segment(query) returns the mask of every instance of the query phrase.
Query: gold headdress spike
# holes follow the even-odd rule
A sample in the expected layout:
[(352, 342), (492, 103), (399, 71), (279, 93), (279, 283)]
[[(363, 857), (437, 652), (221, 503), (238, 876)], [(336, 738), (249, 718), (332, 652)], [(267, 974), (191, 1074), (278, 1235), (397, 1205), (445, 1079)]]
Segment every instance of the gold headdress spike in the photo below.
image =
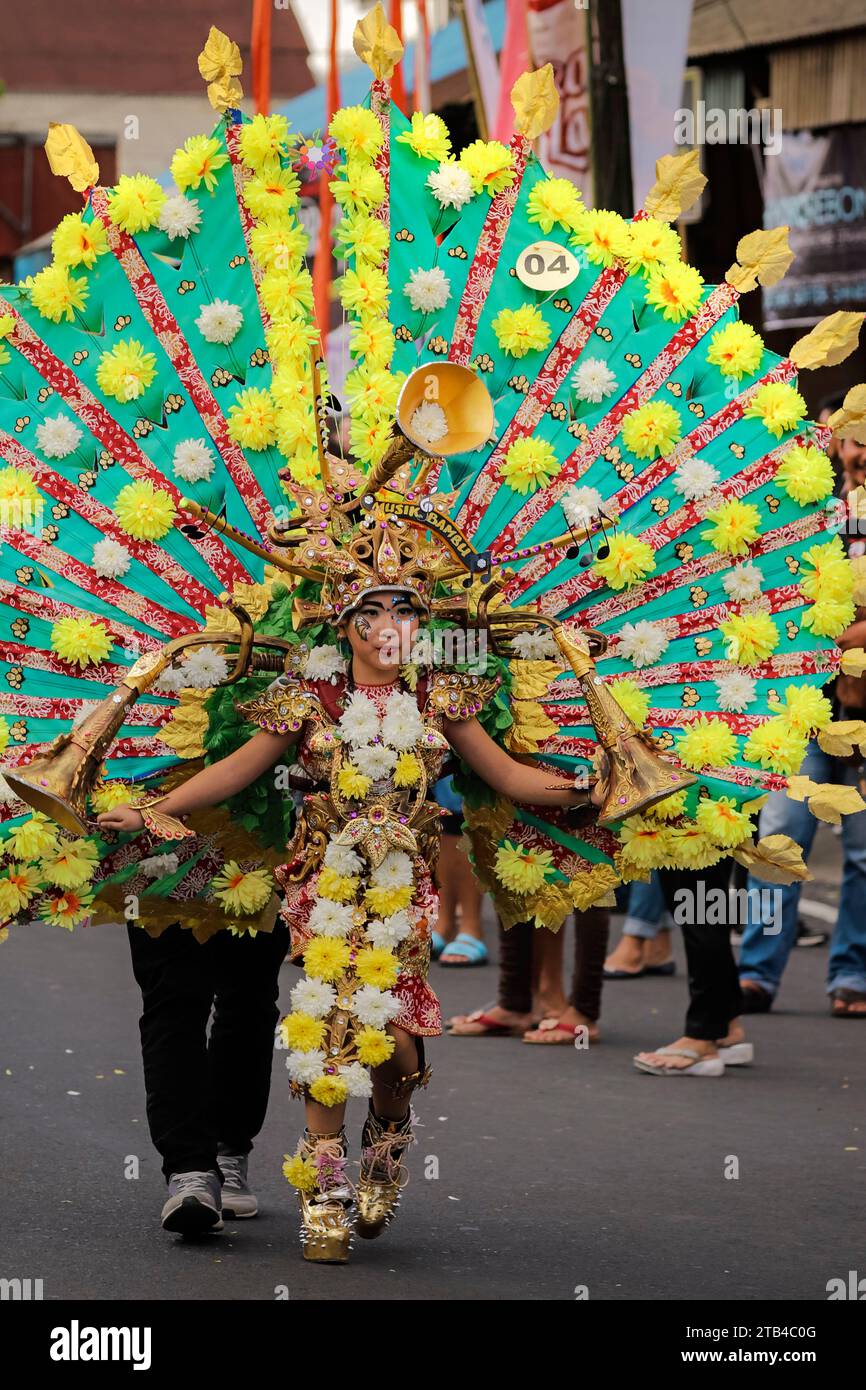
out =
[(229, 108), (237, 106), (244, 95), (241, 85), (237, 79), (243, 71), (243, 65), (238, 45), (215, 26), (211, 26), (206, 44), (198, 57), (198, 66), (201, 76), (208, 84), (207, 93), (209, 101), (216, 111), (223, 113)]
[(75, 191), (85, 193), (99, 182), (99, 166), (88, 143), (72, 124), (50, 122), (44, 147), (52, 173), (67, 178)]

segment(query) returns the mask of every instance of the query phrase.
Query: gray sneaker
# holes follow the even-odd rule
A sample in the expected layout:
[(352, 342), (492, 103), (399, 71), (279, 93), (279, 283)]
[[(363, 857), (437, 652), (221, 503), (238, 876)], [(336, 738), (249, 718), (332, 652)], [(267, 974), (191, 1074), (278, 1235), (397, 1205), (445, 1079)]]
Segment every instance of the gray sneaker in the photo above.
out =
[(221, 1187), (219, 1174), (215, 1170), (171, 1173), (168, 1186), (169, 1196), (162, 1210), (161, 1220), (164, 1230), (190, 1235), (197, 1235), (212, 1231), (220, 1231), (224, 1228), (221, 1216)]
[(258, 1210), (256, 1197), (249, 1188), (247, 1178), (248, 1155), (218, 1151), (218, 1163), (223, 1176), (222, 1199), (222, 1209), (225, 1216), (231, 1219), (238, 1219), (254, 1217)]

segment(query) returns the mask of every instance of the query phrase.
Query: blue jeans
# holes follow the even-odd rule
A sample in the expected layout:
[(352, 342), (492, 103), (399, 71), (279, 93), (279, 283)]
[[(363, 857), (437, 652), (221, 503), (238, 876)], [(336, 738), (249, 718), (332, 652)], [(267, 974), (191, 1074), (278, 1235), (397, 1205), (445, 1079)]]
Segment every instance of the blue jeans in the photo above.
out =
[(628, 912), (623, 928), (623, 934), (646, 939), (653, 939), (661, 929), (672, 927), (671, 920), (666, 908), (657, 873), (653, 872), (649, 883), (636, 881), (631, 884), (628, 902)]
[[(842, 988), (866, 991), (866, 811), (842, 817), (843, 869), (838, 916), (829, 951), (827, 991)], [(743, 936), (740, 957), (740, 979), (754, 981), (772, 995), (777, 991), (792, 947), (796, 942), (800, 883), (778, 887), (749, 875), (748, 923)], [(759, 835), (786, 834), (801, 846), (808, 861), (818, 822), (804, 803), (791, 800), (784, 791), (771, 794), (760, 815)], [(857, 785), (857, 768), (823, 752), (815, 741), (810, 744), (800, 772), (816, 782)], [(777, 912), (767, 932), (760, 907), (762, 895), (752, 890), (777, 891), (776, 905), (781, 904), (781, 929)]]

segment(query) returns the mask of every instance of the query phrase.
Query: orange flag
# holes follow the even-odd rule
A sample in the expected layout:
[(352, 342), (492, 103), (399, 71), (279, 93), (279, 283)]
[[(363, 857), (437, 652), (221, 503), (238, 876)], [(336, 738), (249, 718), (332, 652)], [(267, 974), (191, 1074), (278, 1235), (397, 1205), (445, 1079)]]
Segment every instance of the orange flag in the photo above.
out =
[[(394, 70), (391, 82), (391, 99), (405, 116), (407, 109), (407, 104), (403, 71), (402, 58)], [(403, 36), (402, 27), (402, 7), (401, 0), (390, 0), (390, 22), (396, 31), (402, 43)]]
[(253, 0), (253, 7), (251, 41), (251, 50), (253, 73), (253, 97), (256, 113), (268, 115), (271, 93), (271, 26), (272, 0)]
[[(321, 174), (319, 188), (320, 224), (313, 270), (313, 287), (315, 316), (320, 335), (322, 355), (326, 352), (330, 315), (330, 293), (332, 277), (332, 252), (331, 221), (333, 205), (333, 196), (330, 190), (328, 174)], [(337, 53), (338, 0), (330, 0), (330, 34), (326, 129), (340, 104), (339, 71)]]

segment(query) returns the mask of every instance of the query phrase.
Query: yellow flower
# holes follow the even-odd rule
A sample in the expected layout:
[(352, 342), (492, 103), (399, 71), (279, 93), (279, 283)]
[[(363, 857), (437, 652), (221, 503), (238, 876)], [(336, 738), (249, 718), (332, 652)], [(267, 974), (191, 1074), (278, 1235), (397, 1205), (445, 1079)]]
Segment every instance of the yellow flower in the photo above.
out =
[(531, 190), (527, 203), (526, 211), (528, 220), (539, 225), (543, 233), (550, 233), (556, 223), (566, 231), (574, 231), (581, 215), (585, 211), (579, 190), (569, 179), (549, 176), (538, 181)]
[(82, 214), (68, 214), (59, 223), (52, 237), (52, 252), (55, 265), (67, 267), (83, 265), (91, 269), (99, 256), (109, 250), (106, 231), (102, 221), (97, 218), (85, 221)]
[(315, 1018), (311, 1015), (301, 1012), (294, 1012), (287, 1015), (281, 1020), (280, 1029), (282, 1040), (288, 1048), (304, 1052), (315, 1050), (321, 1046), (324, 1038), (325, 1026), (324, 1020)]
[(726, 723), (721, 719), (702, 716), (678, 737), (676, 752), (679, 761), (692, 770), (698, 771), (706, 767), (723, 767), (729, 765), (737, 757), (738, 747), (736, 737)]
[(59, 844), (59, 836), (57, 830), (44, 814), (35, 811), (29, 819), (16, 826), (3, 846), (17, 859), (28, 860), (49, 856), (56, 850)]
[(718, 508), (708, 514), (707, 519), (711, 524), (711, 529), (701, 532), (702, 538), (706, 540), (719, 552), (739, 556), (748, 554), (751, 545), (760, 534), (760, 513), (757, 507), (734, 498), (724, 503)]
[(268, 270), (263, 277), (260, 286), (261, 299), (270, 317), (275, 320), (292, 319), (304, 316), (304, 311), (312, 308), (313, 295), (312, 282), (309, 272), (299, 265), (297, 269), (284, 271)]
[(28, 504), (31, 509), (38, 507), (40, 500), (40, 493), (31, 475), (27, 470), (13, 467), (9, 467), (0, 470), (0, 500), (4, 503), (14, 502), (20, 504)]
[(499, 466), (499, 475), (514, 491), (524, 495), (543, 485), (559, 471), (559, 464), (554, 448), (543, 438), (529, 436), (516, 439), (509, 447), (504, 460)]
[(303, 1192), (311, 1192), (316, 1189), (318, 1182), (318, 1171), (315, 1164), (311, 1158), (306, 1158), (299, 1155), (286, 1156), (282, 1168), (283, 1175), (292, 1186)]
[(14, 862), (5, 865), (0, 873), (0, 918), (6, 920), (17, 915), (40, 890), (40, 874), (36, 869), (21, 863)]
[(277, 412), (274, 400), (266, 389), (248, 388), (238, 393), (234, 404), (230, 407), (228, 426), (230, 437), (244, 448), (255, 451), (264, 450), (275, 444), (277, 435)]
[(399, 755), (394, 774), (394, 785), (398, 788), (405, 788), (417, 785), (421, 777), (422, 769), (420, 762), (412, 752), (404, 752)]
[(778, 439), (784, 432), (795, 429), (806, 414), (806, 403), (795, 387), (788, 383), (776, 382), (759, 386), (744, 411), (745, 418), (760, 418), (769, 432)]
[(297, 451), (315, 450), (317, 441), (315, 418), (312, 411), (300, 407), (292, 409), (280, 410), (278, 418), (277, 447), (284, 456), (293, 462)]
[(130, 483), (123, 487), (118, 494), (114, 509), (120, 525), (124, 531), (135, 539), (158, 540), (165, 536), (171, 529), (176, 516), (176, 509), (170, 494), (163, 489), (155, 488), (151, 482), (144, 480)]
[(352, 326), (350, 336), (350, 352), (353, 357), (362, 357), (369, 368), (387, 368), (393, 355), (395, 342), (393, 331), (389, 322), (383, 318), (361, 319)]
[(262, 222), (282, 222), (291, 209), (297, 205), (300, 183), (292, 170), (274, 163), (265, 166), (244, 184), (243, 199), (253, 217)]
[(341, 769), (338, 775), (337, 784), (340, 795), (349, 799), (361, 799), (366, 796), (372, 784), (371, 779), (363, 775), (354, 766), (350, 765)]
[(750, 666), (766, 660), (777, 648), (780, 638), (778, 628), (770, 615), (766, 611), (747, 614), (735, 615), (720, 623), (720, 630), (724, 638), (727, 659), (743, 666)]
[(389, 242), (387, 226), (379, 219), (359, 210), (342, 218), (335, 231), (336, 238), (343, 248), (342, 252), (343, 256), (354, 256), (358, 262), (368, 262), (374, 264), (380, 264), (384, 258)]
[(141, 343), (134, 339), (117, 341), (114, 347), (102, 353), (97, 368), (97, 382), (104, 393), (124, 403), (138, 399), (151, 385), (156, 375), (156, 357), (154, 353), (146, 351)]
[(413, 112), (411, 119), (411, 128), (397, 136), (397, 143), (405, 143), (420, 157), (440, 162), (447, 159), (451, 150), (451, 143), (448, 129), (444, 121), (435, 114), (425, 115), (420, 112)]
[(629, 412), (624, 419), (621, 432), (624, 446), (639, 459), (651, 459), (668, 453), (679, 440), (682, 433), (682, 421), (675, 407), (664, 401), (651, 401)]
[(650, 703), (650, 697), (646, 692), (640, 689), (631, 678), (620, 678), (611, 682), (608, 688), (629, 719), (638, 727), (642, 726), (646, 721)]
[(295, 370), (306, 370), (306, 356), (310, 347), (318, 341), (318, 331), (310, 321), (301, 317), (284, 318), (277, 324), (272, 323), (266, 331), (266, 341), (271, 360), (276, 370), (285, 364)]
[(748, 814), (738, 809), (734, 799), (722, 796), (717, 799), (707, 798), (699, 801), (696, 817), (697, 826), (715, 843), (726, 848), (734, 848), (752, 835), (754, 827)]
[(390, 887), (378, 885), (370, 885), (365, 892), (365, 901), (372, 911), (383, 918), (407, 907), (412, 899), (414, 889), (412, 884), (401, 887)]
[(649, 821), (640, 816), (631, 816), (622, 824), (619, 833), (622, 846), (621, 855), (623, 866), (640, 872), (666, 866), (670, 858), (670, 827)]
[(339, 299), (345, 310), (358, 314), (364, 313), (386, 315), (389, 296), (388, 277), (377, 267), (363, 263), (356, 269), (349, 269), (341, 278), (339, 284)]
[(379, 206), (385, 199), (385, 186), (382, 174), (373, 166), (355, 158), (338, 168), (338, 176), (329, 186), (337, 203), (341, 208), (367, 212)]
[(511, 150), (496, 140), (486, 141), (478, 139), (468, 146), (460, 153), (459, 161), (470, 177), (475, 193), (486, 192), (492, 196), (511, 186), (514, 181), (513, 156)]
[(594, 560), (594, 570), (605, 579), (610, 588), (618, 591), (641, 581), (656, 568), (655, 554), (649, 544), (629, 533), (620, 533), (610, 537), (607, 558)]
[(197, 189), (203, 182), (208, 192), (213, 192), (217, 182), (217, 173), (228, 161), (228, 156), (222, 149), (220, 143), (216, 138), (199, 135), (188, 138), (184, 145), (175, 152), (170, 167), (172, 176), (178, 188), (183, 192), (190, 188)]
[(721, 849), (710, 836), (692, 822), (681, 826), (670, 828), (668, 832), (670, 862), (678, 868), (697, 869), (706, 867), (719, 861), (722, 857)]
[(253, 256), (264, 268), (287, 272), (298, 269), (308, 246), (309, 237), (300, 223), (286, 219), (284, 223), (260, 224), (253, 227), (250, 236), (250, 243)]
[(619, 214), (602, 209), (591, 209), (582, 213), (576, 220), (574, 243), (585, 247), (587, 257), (591, 263), (609, 267), (616, 260), (628, 256), (630, 241), (629, 225)]
[(109, 195), (109, 217), (112, 222), (131, 235), (152, 227), (158, 220), (167, 195), (155, 179), (142, 174), (130, 175), (122, 175)]
[(0, 313), (0, 341), (11, 333), (15, 325), (15, 321), (12, 315), (7, 313)]
[(384, 455), (393, 438), (390, 421), (386, 415), (372, 416), (361, 414), (352, 416), (350, 424), (350, 451), (361, 467), (367, 467), (378, 462)]
[(785, 454), (776, 472), (776, 479), (790, 497), (802, 506), (822, 501), (832, 493), (834, 486), (834, 476), (832, 464), (827, 456), (814, 446), (807, 445), (794, 447)]
[(272, 880), (267, 870), (261, 869), (244, 871), (236, 861), (230, 860), (225, 863), (221, 872), (212, 879), (213, 897), (220, 901), (226, 914), (251, 915), (260, 912), (269, 901), (272, 891)]
[(814, 635), (836, 638), (855, 620), (856, 610), (853, 602), (829, 598), (822, 598), (815, 601), (811, 607), (803, 614), (801, 621), (802, 626), (812, 631)]
[(680, 791), (646, 808), (642, 815), (662, 821), (673, 820), (684, 813), (687, 795), (685, 791)]
[(681, 254), (680, 238), (672, 227), (652, 217), (646, 217), (630, 223), (626, 258), (629, 272), (633, 274), (640, 272), (648, 273), (657, 266), (679, 261)]
[(119, 781), (100, 783), (91, 794), (91, 800), (93, 808), (96, 813), (101, 813), (112, 809), (118, 805), (126, 803), (130, 800), (131, 788), (126, 784)]
[(550, 341), (551, 331), (540, 310), (533, 304), (524, 304), (515, 309), (502, 309), (494, 320), (492, 326), (501, 349), (513, 357), (522, 358), (529, 352), (545, 348)]
[(306, 487), (312, 487), (321, 484), (321, 478), (318, 454), (315, 449), (307, 447), (293, 455), (290, 459), (288, 466), (290, 474), (294, 481)]
[(548, 872), (553, 866), (552, 852), (548, 850), (538, 850), (529, 846), (516, 844), (507, 838), (505, 842), (496, 852), (494, 870), (497, 878), (509, 891), (523, 896), (538, 891), (548, 879)]
[(383, 417), (393, 419), (397, 402), (405, 377), (404, 373), (393, 373), (383, 368), (371, 367), (367, 362), (348, 373), (345, 382), (345, 393), (353, 414), (378, 421)]
[(10, 735), (10, 727), (5, 719), (0, 718), (0, 754), (7, 748)]
[(93, 904), (93, 897), (91, 893), (82, 893), (76, 888), (67, 888), (61, 893), (48, 894), (39, 907), (40, 919), (50, 924), (71, 930), (81, 921), (90, 915)]
[(788, 776), (797, 772), (806, 756), (807, 738), (792, 728), (784, 717), (776, 717), (768, 720), (753, 730), (746, 742), (743, 755), (749, 761), (758, 763), (764, 769)]
[(101, 662), (112, 649), (112, 640), (104, 624), (85, 618), (70, 617), (60, 618), (51, 628), (50, 643), (52, 649), (64, 660), (81, 668)]
[(316, 883), (316, 890), (318, 895), (328, 900), (340, 903), (348, 903), (355, 899), (359, 885), (359, 878), (341, 875), (331, 868), (326, 866), (320, 870)]
[(712, 334), (707, 354), (707, 362), (717, 367), (721, 374), (739, 379), (757, 371), (763, 356), (764, 344), (760, 336), (752, 326), (738, 319), (724, 325)]
[(803, 734), (826, 728), (833, 718), (833, 708), (831, 703), (821, 692), (819, 688), (808, 684), (786, 686), (784, 706), (776, 697), (768, 697), (768, 705), (785, 718), (790, 728)]
[(39, 866), (44, 879), (49, 883), (65, 888), (76, 888), (90, 882), (99, 856), (96, 847), (87, 839), (80, 838), (61, 843), (52, 855), (44, 860)]
[(667, 320), (678, 323), (695, 313), (701, 302), (704, 282), (698, 271), (689, 265), (678, 262), (657, 267), (650, 271), (647, 284), (646, 302), (660, 311)]
[(328, 1107), (340, 1104), (346, 1100), (348, 1092), (346, 1082), (337, 1076), (323, 1076), (315, 1080), (309, 1088), (309, 1094), (312, 1099), (323, 1105)]
[(311, 977), (321, 979), (327, 982), (333, 982), (344, 973), (349, 963), (350, 948), (347, 943), (337, 938), (321, 937), (314, 937), (308, 944), (303, 954), (304, 968)]
[(832, 540), (812, 546), (803, 553), (803, 562), (811, 567), (812, 573), (806, 573), (800, 583), (799, 588), (804, 597), (811, 599), (827, 597), (842, 600), (850, 599), (853, 589), (853, 573), (841, 539), (836, 535)]
[(26, 282), (32, 304), (43, 317), (57, 324), (63, 319), (72, 322), (75, 312), (83, 310), (89, 293), (86, 281), (82, 276), (72, 276), (66, 266), (52, 263)]
[(378, 119), (370, 109), (358, 106), (340, 108), (332, 117), (329, 127), (329, 133), (340, 148), (344, 150), (348, 159), (358, 159), (371, 163), (381, 149), (385, 135)]
[[(399, 970), (399, 962), (392, 952), (382, 948), (366, 948), (358, 952), (355, 963), (355, 972), (362, 983), (382, 990), (388, 990), (395, 983)], [(390, 915), (389, 911), (382, 915)]]
[(357, 1031), (354, 1038), (358, 1059), (362, 1064), (374, 1067), (378, 1066), (389, 1059), (394, 1052), (395, 1044), (394, 1038), (385, 1032), (372, 1027), (364, 1027)]
[(268, 115), (258, 114), (249, 122), (242, 125), (240, 133), (239, 142), (243, 162), (254, 171), (258, 171), (265, 165), (277, 162), (288, 154), (289, 128), (288, 120), (283, 116), (278, 114)]

